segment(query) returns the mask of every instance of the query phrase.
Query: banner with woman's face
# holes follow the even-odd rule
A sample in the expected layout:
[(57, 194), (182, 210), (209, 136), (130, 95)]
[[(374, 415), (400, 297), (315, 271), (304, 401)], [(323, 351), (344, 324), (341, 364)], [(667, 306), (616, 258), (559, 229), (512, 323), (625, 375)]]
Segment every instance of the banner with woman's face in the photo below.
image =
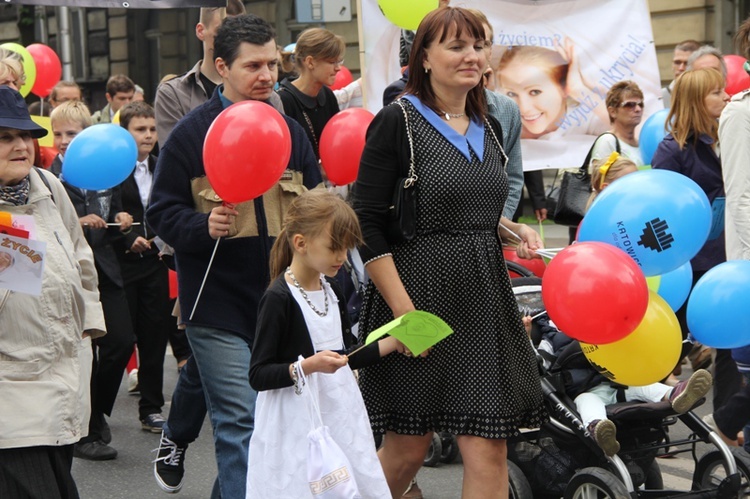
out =
[[(451, 5), (480, 10), (486, 15), (494, 32), (489, 68), (494, 74), (495, 91), (514, 100), (519, 107), (522, 123), (522, 145), (524, 170), (579, 167), (596, 136), (610, 128), (609, 114), (605, 102), (607, 92), (614, 83), (624, 80), (633, 80), (643, 90), (645, 106), (642, 121), (662, 107), (659, 74), (647, 0), (626, 0), (615, 2), (591, 0), (454, 0)], [(386, 19), (378, 8), (377, 0), (362, 0), (362, 11), (367, 107), (375, 113), (381, 108), (383, 91), (386, 86), (400, 78), (399, 53), (401, 30)]]

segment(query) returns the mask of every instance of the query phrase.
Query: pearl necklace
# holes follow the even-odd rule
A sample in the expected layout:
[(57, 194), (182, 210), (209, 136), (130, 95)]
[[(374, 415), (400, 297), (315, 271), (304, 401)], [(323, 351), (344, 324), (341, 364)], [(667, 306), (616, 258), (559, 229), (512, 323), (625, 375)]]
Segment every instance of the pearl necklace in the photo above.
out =
[(325, 308), (323, 312), (319, 311), (309, 298), (306, 292), (302, 287), (294, 275), (290, 267), (287, 267), (286, 274), (290, 276), (294, 286), (298, 289), (303, 297), (307, 303), (311, 308), (318, 316), (323, 317), (327, 316), (329, 309), (329, 305), (328, 294), (325, 289), (322, 277), (321, 280), (321, 288), (324, 293), (324, 300)]
[(465, 113), (453, 113), (443, 112), (444, 114), (443, 116), (446, 121), (450, 121), (451, 118), (455, 118), (457, 119), (465, 116)]

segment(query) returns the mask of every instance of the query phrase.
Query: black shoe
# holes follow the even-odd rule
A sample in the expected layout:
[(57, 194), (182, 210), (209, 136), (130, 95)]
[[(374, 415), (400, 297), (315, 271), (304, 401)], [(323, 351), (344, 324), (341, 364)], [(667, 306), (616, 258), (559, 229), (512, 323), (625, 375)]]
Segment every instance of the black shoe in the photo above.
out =
[(157, 457), (154, 461), (154, 475), (157, 482), (161, 489), (169, 493), (178, 493), (182, 487), (184, 479), (184, 457), (187, 446), (181, 447), (165, 436), (162, 431), (160, 446), (157, 450), (158, 452)]
[(117, 458), (117, 451), (105, 443), (99, 440), (96, 441), (74, 444), (74, 457), (94, 461), (111, 460)]
[(109, 425), (105, 420), (102, 427), (101, 436), (101, 441), (106, 444), (110, 444), (112, 440), (112, 436), (111, 429)]
[(152, 432), (153, 433), (161, 433), (163, 425), (166, 421), (164, 417), (159, 413), (153, 413), (155, 414), (150, 414), (141, 420), (141, 426), (143, 430)]

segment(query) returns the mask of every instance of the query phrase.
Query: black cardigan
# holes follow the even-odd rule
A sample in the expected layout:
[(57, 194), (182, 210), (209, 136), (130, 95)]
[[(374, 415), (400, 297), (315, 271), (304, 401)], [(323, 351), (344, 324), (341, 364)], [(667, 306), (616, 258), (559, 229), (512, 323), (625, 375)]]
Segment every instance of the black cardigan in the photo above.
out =
[[(299, 354), (306, 358), (316, 353), (309, 334), (303, 313), (285, 281), (283, 273), (274, 280), (261, 299), (259, 307), (258, 320), (252, 352), (249, 376), (251, 386), (258, 391), (288, 387), (294, 385), (289, 373), (289, 365), (297, 361)], [(338, 304), (342, 327), (342, 334), (346, 352), (351, 352), (361, 345), (355, 345), (344, 297), (333, 280), (327, 278), (339, 301)], [(349, 364), (352, 369), (357, 369), (377, 363), (380, 359), (378, 342), (373, 342), (351, 357)]]

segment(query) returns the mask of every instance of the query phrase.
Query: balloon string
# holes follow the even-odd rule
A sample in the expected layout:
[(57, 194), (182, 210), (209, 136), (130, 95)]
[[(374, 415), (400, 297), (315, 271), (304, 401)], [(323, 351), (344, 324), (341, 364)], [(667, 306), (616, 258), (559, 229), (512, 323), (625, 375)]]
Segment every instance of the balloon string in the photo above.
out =
[(211, 267), (221, 238), (217, 238), (212, 254), (209, 261), (207, 269), (204, 275), (203, 280), (200, 287), (192, 310), (190, 315), (189, 320), (192, 320), (198, 304)]

